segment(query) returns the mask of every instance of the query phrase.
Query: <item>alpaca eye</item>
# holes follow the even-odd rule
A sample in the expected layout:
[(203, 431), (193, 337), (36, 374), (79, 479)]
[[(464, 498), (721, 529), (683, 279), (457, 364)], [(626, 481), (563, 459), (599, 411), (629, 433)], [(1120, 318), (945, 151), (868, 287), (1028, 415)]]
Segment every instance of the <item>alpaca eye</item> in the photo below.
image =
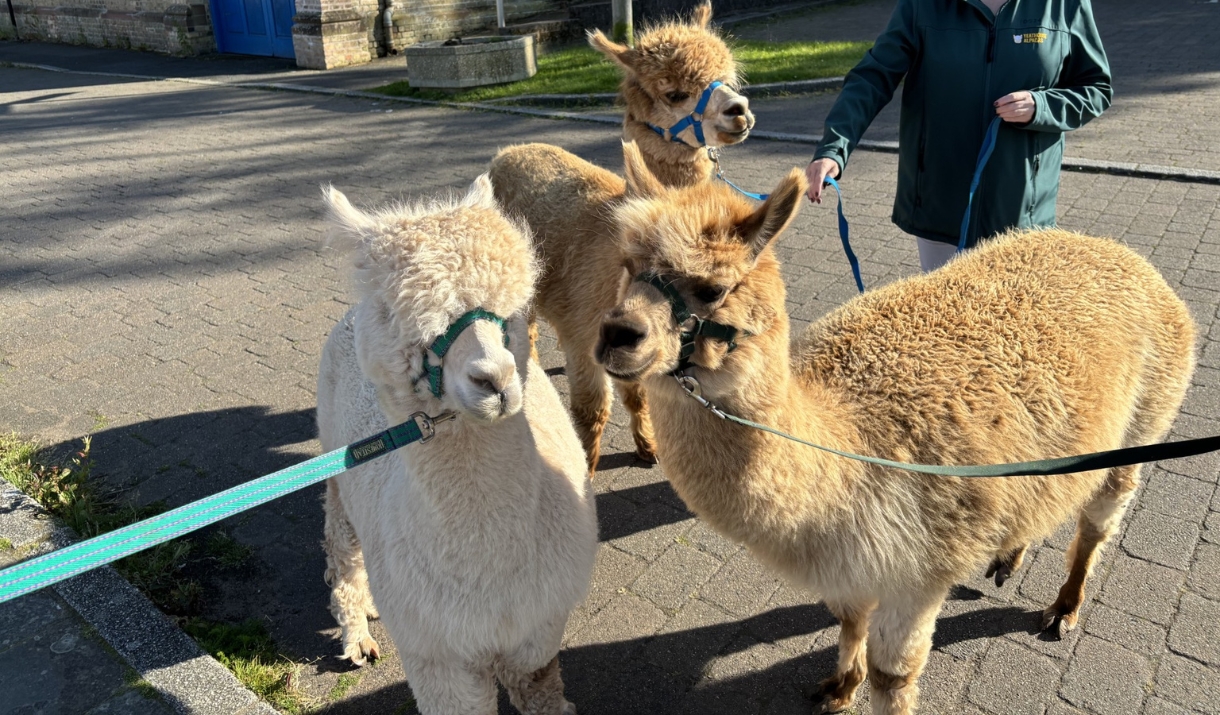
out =
[(704, 303), (709, 304), (714, 303), (724, 296), (726, 290), (720, 287), (712, 286), (703, 286), (694, 291), (694, 297)]
[(690, 95), (688, 93), (680, 91), (673, 91), (666, 95), (667, 99), (672, 103), (677, 103), (682, 102), (688, 99)]

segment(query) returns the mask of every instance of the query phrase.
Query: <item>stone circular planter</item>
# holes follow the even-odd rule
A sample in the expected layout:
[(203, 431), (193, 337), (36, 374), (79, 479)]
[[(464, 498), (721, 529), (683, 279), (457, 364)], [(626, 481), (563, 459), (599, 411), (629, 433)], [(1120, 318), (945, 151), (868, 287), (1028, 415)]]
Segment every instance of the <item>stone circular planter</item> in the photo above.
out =
[(420, 88), (458, 89), (517, 81), (533, 76), (536, 72), (534, 37), (530, 35), (516, 36), (488, 36), (461, 38), (460, 43), (448, 44), (438, 41), (421, 43), (405, 48), (409, 86)]

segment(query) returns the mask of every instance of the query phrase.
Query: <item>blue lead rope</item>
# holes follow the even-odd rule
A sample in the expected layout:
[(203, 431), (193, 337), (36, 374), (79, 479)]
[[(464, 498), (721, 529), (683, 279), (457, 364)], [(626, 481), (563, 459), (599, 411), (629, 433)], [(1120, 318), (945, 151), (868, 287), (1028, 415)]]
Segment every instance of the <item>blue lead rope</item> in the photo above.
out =
[(837, 181), (827, 175), (825, 182), (832, 186), (838, 195), (838, 204), (837, 208), (839, 233), (845, 253), (849, 261), (855, 282), (860, 293), (865, 292), (858, 261), (850, 245), (849, 232), (849, 226), (843, 210), (843, 199), (841, 189)]
[(986, 131), (984, 139), (979, 151), (975, 169), (970, 187), (967, 206), (962, 220), (957, 247), (959, 253), (964, 250), (967, 242), (973, 200), (984, 169), (994, 149), (1001, 120), (997, 115), (991, 122)]
[(435, 435), (435, 424), (455, 417), (451, 412), (433, 418), (417, 412), (410, 420), (371, 437), (162, 514), (0, 570), (0, 603), (10, 600), (186, 534), (241, 512), (322, 481), (365, 462), (375, 459), (413, 442), (426, 442)]
[[(969, 192), (967, 206), (962, 220), (957, 247), (957, 252), (963, 251), (967, 241), (973, 201), (984, 170), (994, 150), (1001, 121), (997, 115), (991, 122), (986, 131), (983, 142), (980, 148)], [(850, 246), (848, 224), (843, 211), (842, 193), (836, 180), (827, 175), (824, 182), (834, 187), (839, 196), (838, 213), (839, 234), (853, 273), (859, 292), (863, 293), (864, 289), (857, 260)]]

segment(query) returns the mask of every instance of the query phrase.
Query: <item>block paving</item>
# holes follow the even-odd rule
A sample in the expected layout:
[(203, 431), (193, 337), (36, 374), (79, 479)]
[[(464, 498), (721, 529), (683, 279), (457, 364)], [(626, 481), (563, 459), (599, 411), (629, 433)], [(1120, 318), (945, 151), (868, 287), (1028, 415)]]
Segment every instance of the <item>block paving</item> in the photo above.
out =
[[(135, 502), (185, 503), (319, 453), (313, 419), (316, 364), (326, 333), (352, 302), (341, 258), (325, 247), (320, 186), (332, 182), (361, 205), (465, 187), (499, 147), (529, 139), (555, 143), (609, 168), (619, 168), (618, 137), (604, 126), (341, 98), (2, 69), (4, 230), (0, 235), (0, 386), (0, 426), (62, 446), (92, 434), (97, 473)], [(1026, 565), (1001, 589), (978, 576), (957, 588), (940, 617), (923, 686), (923, 713), (1149, 714), (1220, 713), (1220, 454), (1149, 465), (1122, 532), (1111, 541), (1090, 583), (1080, 627), (1061, 642), (1038, 634), (1038, 614), (1062, 584), (1070, 525), (1031, 551)], [(616, 407), (596, 480), (602, 543), (589, 597), (570, 619), (561, 657), (568, 695), (584, 713), (809, 713), (811, 689), (834, 667), (838, 628), (817, 597), (786, 584), (687, 512), (657, 468), (636, 463), (624, 413)], [(298, 685), (321, 702), (346, 672), (360, 678), (326, 713), (394, 712), (410, 695), (388, 637), (378, 629), (387, 657), (357, 672), (341, 662), (322, 578), (320, 488), (313, 487), (220, 525), (257, 554), (249, 571), (206, 575), (204, 615), (214, 619), (262, 618), (286, 653), (305, 664)], [(1154, 262), (1187, 301), (1201, 329), (1198, 373), (1171, 438), (1220, 435), (1220, 186), (1089, 174), (1064, 174), (1059, 206), (1061, 226), (1121, 239)], [(856, 293), (839, 245), (832, 202), (805, 208), (779, 246), (795, 330), (816, 319)], [(896, 162), (892, 155), (858, 152), (845, 188), (856, 250), (868, 287), (890, 282), (918, 271), (914, 243), (889, 223)], [(1192, 51), (1196, 64), (1168, 67), (1176, 84), (1162, 92), (1171, 128), (1208, 145), (1207, 106), (1215, 97), (1207, 53)], [(807, 145), (752, 141), (725, 152), (726, 169), (736, 182), (763, 191), (812, 152)], [(1216, 7), (1173, 1), (1146, 22), (1160, 27), (1170, 15), (1205, 37), (1216, 28)], [(1151, 163), (1220, 170), (1210, 145), (1162, 153)], [(820, 115), (798, 98), (758, 108), (759, 126)], [(1152, 146), (1165, 124), (1130, 104), (1138, 141)], [(567, 389), (553, 338), (544, 334), (541, 357), (561, 392)], [(1120, 153), (1134, 148), (1103, 136), (1094, 145)], [(1090, 146), (1083, 131), (1068, 142), (1070, 156)], [(1135, 23), (1134, 2), (1114, 2)], [(850, 4), (843, 16), (876, 19)], [(869, 711), (864, 689), (856, 709)]]

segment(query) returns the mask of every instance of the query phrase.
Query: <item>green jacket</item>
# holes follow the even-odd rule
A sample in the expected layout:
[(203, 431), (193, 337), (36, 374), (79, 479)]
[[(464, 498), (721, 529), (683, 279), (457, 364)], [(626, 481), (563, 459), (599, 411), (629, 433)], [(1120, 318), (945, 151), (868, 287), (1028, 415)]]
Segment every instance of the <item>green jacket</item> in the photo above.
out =
[(832, 157), (843, 168), (863, 133), (905, 78), (900, 117), (898, 185), (892, 219), (904, 231), (928, 239), (956, 244), (978, 153), (986, 128), (995, 115), (994, 101), (1013, 91), (1031, 90), (1037, 104), (1033, 120), (1023, 127), (1002, 122), (993, 154), (981, 178), (972, 213), (968, 244), (1009, 228), (1054, 225), (1064, 131), (1075, 129), (1105, 111), (1112, 99), (1108, 61), (1095, 25), (1089, 0), (1009, 0), (996, 16), (979, 0), (899, 0), (887, 28), (861, 62), (847, 75), (841, 94), (827, 118), (823, 138), (814, 158)]

